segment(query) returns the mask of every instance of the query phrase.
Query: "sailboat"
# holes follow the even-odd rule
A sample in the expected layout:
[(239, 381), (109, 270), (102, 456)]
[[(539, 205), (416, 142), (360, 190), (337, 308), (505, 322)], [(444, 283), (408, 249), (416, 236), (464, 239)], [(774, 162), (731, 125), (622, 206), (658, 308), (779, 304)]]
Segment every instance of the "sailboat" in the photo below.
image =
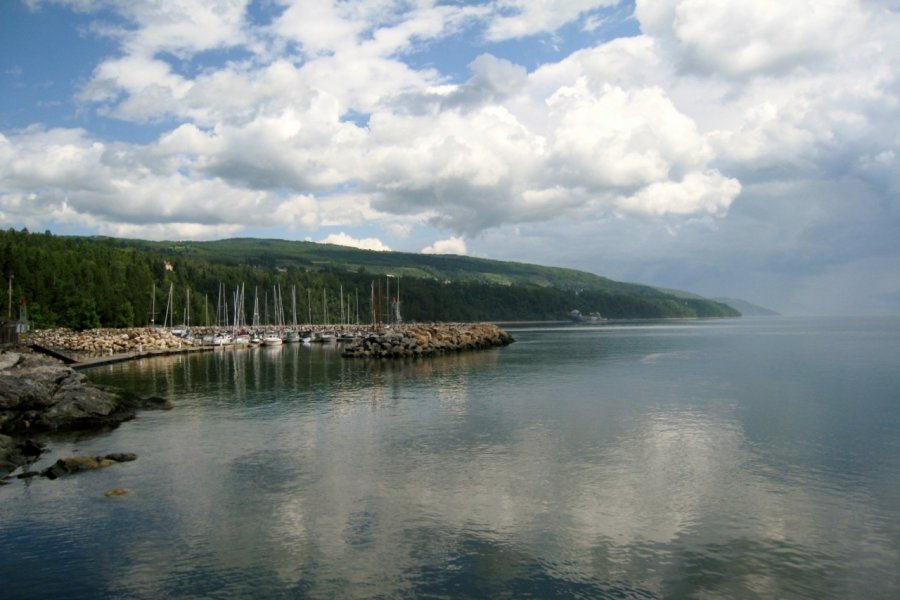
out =
[(244, 311), (244, 305), (245, 285), (243, 282), (235, 291), (233, 296), (234, 302), (234, 318), (232, 330), (233, 342), (237, 345), (249, 345), (251, 342), (251, 335), (244, 330), (246, 322)]
[[(316, 340), (320, 342), (326, 343), (335, 341), (335, 335), (333, 331), (330, 332), (324, 329), (317, 335)], [(328, 322), (327, 297), (327, 292), (323, 287), (323, 326), (327, 326)]]
[(285, 337), (285, 341), (289, 343), (297, 343), (301, 341), (301, 336), (297, 329), (296, 295), (296, 286), (292, 286), (292, 319), (293, 321), (292, 328), (286, 331)]
[(275, 324), (275, 328), (269, 330), (264, 333), (262, 340), (263, 346), (275, 346), (280, 345), (284, 342), (281, 336), (278, 332), (277, 328), (283, 325), (283, 321), (282, 310), (279, 298), (279, 288), (273, 285), (273, 309)]

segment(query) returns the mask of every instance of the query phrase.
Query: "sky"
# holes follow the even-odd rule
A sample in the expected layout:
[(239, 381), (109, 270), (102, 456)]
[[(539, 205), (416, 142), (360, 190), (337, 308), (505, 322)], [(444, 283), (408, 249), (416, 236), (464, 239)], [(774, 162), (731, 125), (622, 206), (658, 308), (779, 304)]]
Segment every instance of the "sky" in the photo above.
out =
[(479, 2), (411, 0), (0, 0), (0, 227), (67, 235), (100, 235), (159, 240), (207, 240), (241, 236), (327, 242), (378, 250), (454, 254), (575, 268), (617, 279), (747, 300), (790, 315), (900, 314), (900, 0), (496, 0)]

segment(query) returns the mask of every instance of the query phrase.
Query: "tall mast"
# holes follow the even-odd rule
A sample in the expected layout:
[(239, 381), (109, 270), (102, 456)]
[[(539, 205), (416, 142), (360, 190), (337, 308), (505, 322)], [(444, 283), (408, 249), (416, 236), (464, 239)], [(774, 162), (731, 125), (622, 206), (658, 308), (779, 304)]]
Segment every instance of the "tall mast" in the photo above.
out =
[(254, 304), (252, 320), (253, 324), (253, 327), (258, 327), (260, 319), (259, 307), (258, 298), (258, 289), (256, 286), (254, 289)]

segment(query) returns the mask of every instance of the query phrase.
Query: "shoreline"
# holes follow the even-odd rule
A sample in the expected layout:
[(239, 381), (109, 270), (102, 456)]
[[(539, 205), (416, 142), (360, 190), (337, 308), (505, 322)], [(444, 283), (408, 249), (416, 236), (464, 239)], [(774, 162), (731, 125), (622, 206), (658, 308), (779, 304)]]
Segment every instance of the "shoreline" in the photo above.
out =
[(95, 434), (114, 429), (124, 422), (134, 419), (139, 411), (151, 409), (170, 410), (173, 406), (170, 400), (158, 397), (144, 397), (119, 389), (92, 383), (84, 374), (56, 359), (21, 347), (0, 352), (0, 484), (18, 469), (36, 461), (47, 449), (41, 441), (58, 434), (77, 433)]
[[(249, 344), (221, 346), (190, 343), (166, 330), (132, 329), (100, 329), (76, 333), (56, 331), (33, 334), (15, 346), (0, 350), (0, 484), (9, 479), (15, 471), (36, 461), (46, 449), (40, 441), (52, 435), (73, 432), (93, 434), (118, 427), (121, 423), (135, 418), (139, 410), (172, 408), (172, 402), (166, 398), (142, 397), (120, 390), (92, 383), (82, 369), (139, 359), (229, 349), (248, 348)], [(349, 359), (358, 358), (399, 359), (478, 350), (508, 345), (515, 339), (495, 324), (427, 324), (395, 325), (357, 336), (342, 349), (341, 356)], [(50, 346), (56, 340), (62, 347)]]

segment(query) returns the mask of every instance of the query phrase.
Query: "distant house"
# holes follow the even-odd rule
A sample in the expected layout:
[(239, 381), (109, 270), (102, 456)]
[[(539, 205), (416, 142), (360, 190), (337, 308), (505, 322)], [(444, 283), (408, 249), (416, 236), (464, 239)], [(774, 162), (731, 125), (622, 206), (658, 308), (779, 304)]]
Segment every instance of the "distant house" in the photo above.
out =
[(287, 273), (288, 269), (284, 267), (276, 267), (276, 272), (281, 273)]
[(172, 263), (169, 261), (165, 261), (164, 263), (164, 267), (166, 271), (174, 271), (174, 267)]

